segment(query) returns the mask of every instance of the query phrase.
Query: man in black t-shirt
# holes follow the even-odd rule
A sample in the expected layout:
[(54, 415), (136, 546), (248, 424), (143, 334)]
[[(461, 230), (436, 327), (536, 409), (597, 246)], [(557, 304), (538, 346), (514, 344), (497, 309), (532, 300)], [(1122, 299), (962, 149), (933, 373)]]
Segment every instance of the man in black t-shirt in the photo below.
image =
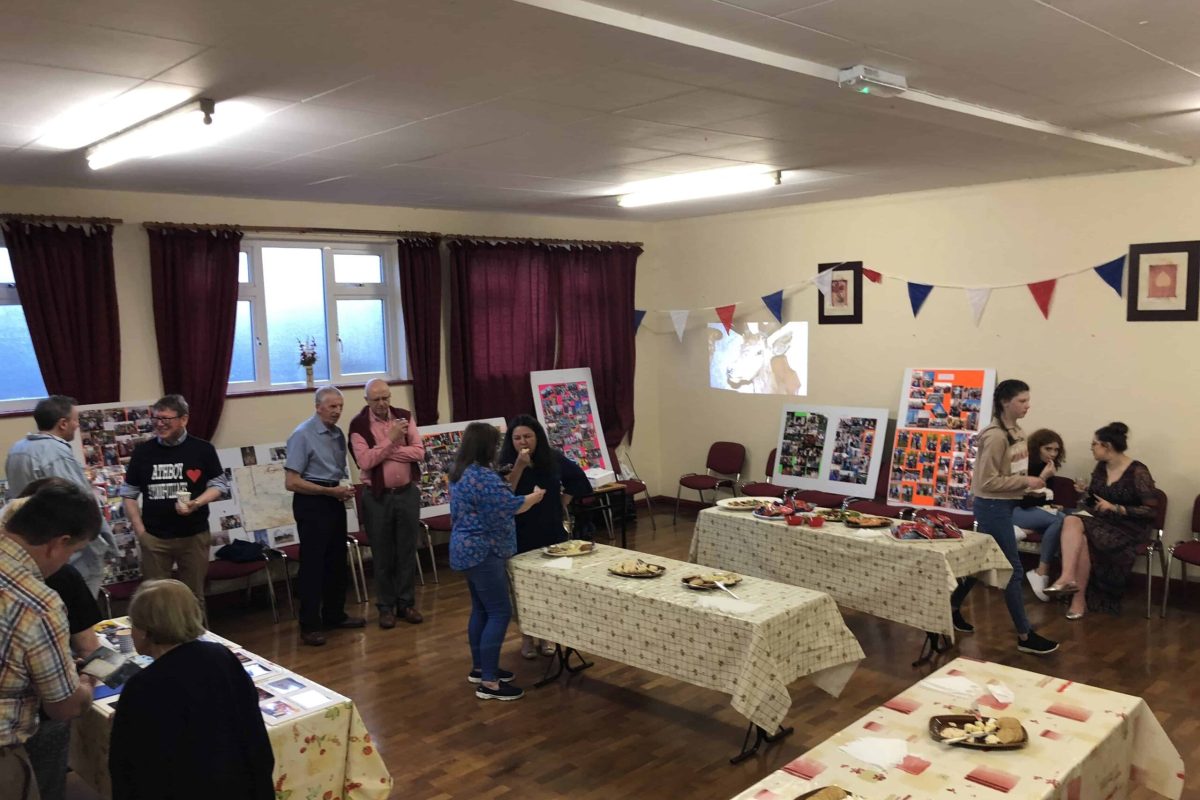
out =
[(229, 497), (229, 484), (212, 444), (187, 434), (188, 404), (181, 395), (166, 395), (151, 407), (156, 437), (140, 444), (134, 449), (121, 491), (126, 514), (139, 540), (143, 576), (146, 580), (168, 578), (177, 564), (179, 580), (189, 587), (204, 608), (204, 582), (208, 567), (210, 540), (208, 503)]

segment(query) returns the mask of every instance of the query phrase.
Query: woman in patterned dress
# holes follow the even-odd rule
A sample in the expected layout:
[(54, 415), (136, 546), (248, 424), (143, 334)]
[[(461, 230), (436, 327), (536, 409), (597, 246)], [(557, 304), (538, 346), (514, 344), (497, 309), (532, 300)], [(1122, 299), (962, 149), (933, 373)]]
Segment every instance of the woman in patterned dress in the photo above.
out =
[(450, 546), (450, 567), (466, 574), (472, 604), (467, 634), (474, 664), (467, 680), (476, 686), (475, 694), (479, 699), (516, 700), (523, 696), (523, 690), (511, 685), (513, 673), (499, 668), (499, 654), (512, 612), (505, 561), (516, 553), (515, 515), (524, 512), (542, 500), (545, 490), (535, 486), (526, 496), (515, 495), (493, 468), (500, 437), (499, 431), (489, 423), (473, 422), (465, 429), (454, 464), (449, 474), (452, 528)]
[(1087, 610), (1119, 614), (1126, 582), (1135, 562), (1139, 546), (1149, 541), (1158, 512), (1154, 481), (1146, 465), (1126, 455), (1129, 428), (1121, 422), (1114, 422), (1097, 430), (1092, 441), (1092, 454), (1098, 463), (1086, 488), (1086, 497), (1081, 503), (1091, 516), (1070, 516), (1064, 524), (1062, 534), (1062, 573), (1057, 583), (1045, 591), (1051, 595), (1073, 595), (1066, 617), (1070, 620), (1081, 619)]

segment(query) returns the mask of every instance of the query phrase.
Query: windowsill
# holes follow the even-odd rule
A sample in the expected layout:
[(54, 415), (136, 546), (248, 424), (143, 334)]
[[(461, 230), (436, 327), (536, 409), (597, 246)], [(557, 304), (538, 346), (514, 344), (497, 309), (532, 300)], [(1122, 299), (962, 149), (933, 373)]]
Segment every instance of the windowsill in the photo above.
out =
[[(31, 416), (35, 405), (32, 405), (27, 409), (22, 410), (18, 409), (13, 409), (0, 411), (0, 419), (27, 416)], [(36, 400), (32, 402), (36, 405)]]
[[(234, 399), (284, 395), (291, 394), (311, 394), (323, 386), (334, 384), (322, 383), (311, 388), (305, 387), (289, 387), (241, 392), (233, 392), (227, 391), (226, 400)], [(410, 379), (387, 379), (388, 386), (397, 386), (410, 385), (414, 382)], [(363, 388), (368, 381), (359, 383), (337, 384), (338, 388), (344, 392), (348, 389)], [(19, 412), (28, 414), (29, 412)]]

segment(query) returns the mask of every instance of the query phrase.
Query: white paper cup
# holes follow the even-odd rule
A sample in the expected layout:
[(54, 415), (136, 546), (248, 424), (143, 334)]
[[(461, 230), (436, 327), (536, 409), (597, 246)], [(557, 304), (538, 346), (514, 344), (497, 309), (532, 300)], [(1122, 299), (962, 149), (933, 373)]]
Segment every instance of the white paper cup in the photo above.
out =
[(177, 503), (178, 502), (181, 504), (185, 504), (191, 501), (191, 493), (188, 491), (181, 491), (176, 494)]

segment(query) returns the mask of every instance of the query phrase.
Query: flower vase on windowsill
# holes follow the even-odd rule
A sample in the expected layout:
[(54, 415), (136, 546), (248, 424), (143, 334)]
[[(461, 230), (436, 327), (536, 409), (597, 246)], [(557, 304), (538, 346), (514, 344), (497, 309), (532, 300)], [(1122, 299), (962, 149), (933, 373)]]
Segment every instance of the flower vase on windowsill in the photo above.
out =
[(305, 370), (306, 382), (306, 387), (310, 389), (314, 387), (314, 372), (313, 367), (318, 359), (316, 343), (314, 337), (309, 337), (307, 341), (297, 340), (299, 348), (299, 365), (303, 366)]
[(312, 365), (305, 365), (306, 387), (310, 389), (314, 388), (314, 373)]

